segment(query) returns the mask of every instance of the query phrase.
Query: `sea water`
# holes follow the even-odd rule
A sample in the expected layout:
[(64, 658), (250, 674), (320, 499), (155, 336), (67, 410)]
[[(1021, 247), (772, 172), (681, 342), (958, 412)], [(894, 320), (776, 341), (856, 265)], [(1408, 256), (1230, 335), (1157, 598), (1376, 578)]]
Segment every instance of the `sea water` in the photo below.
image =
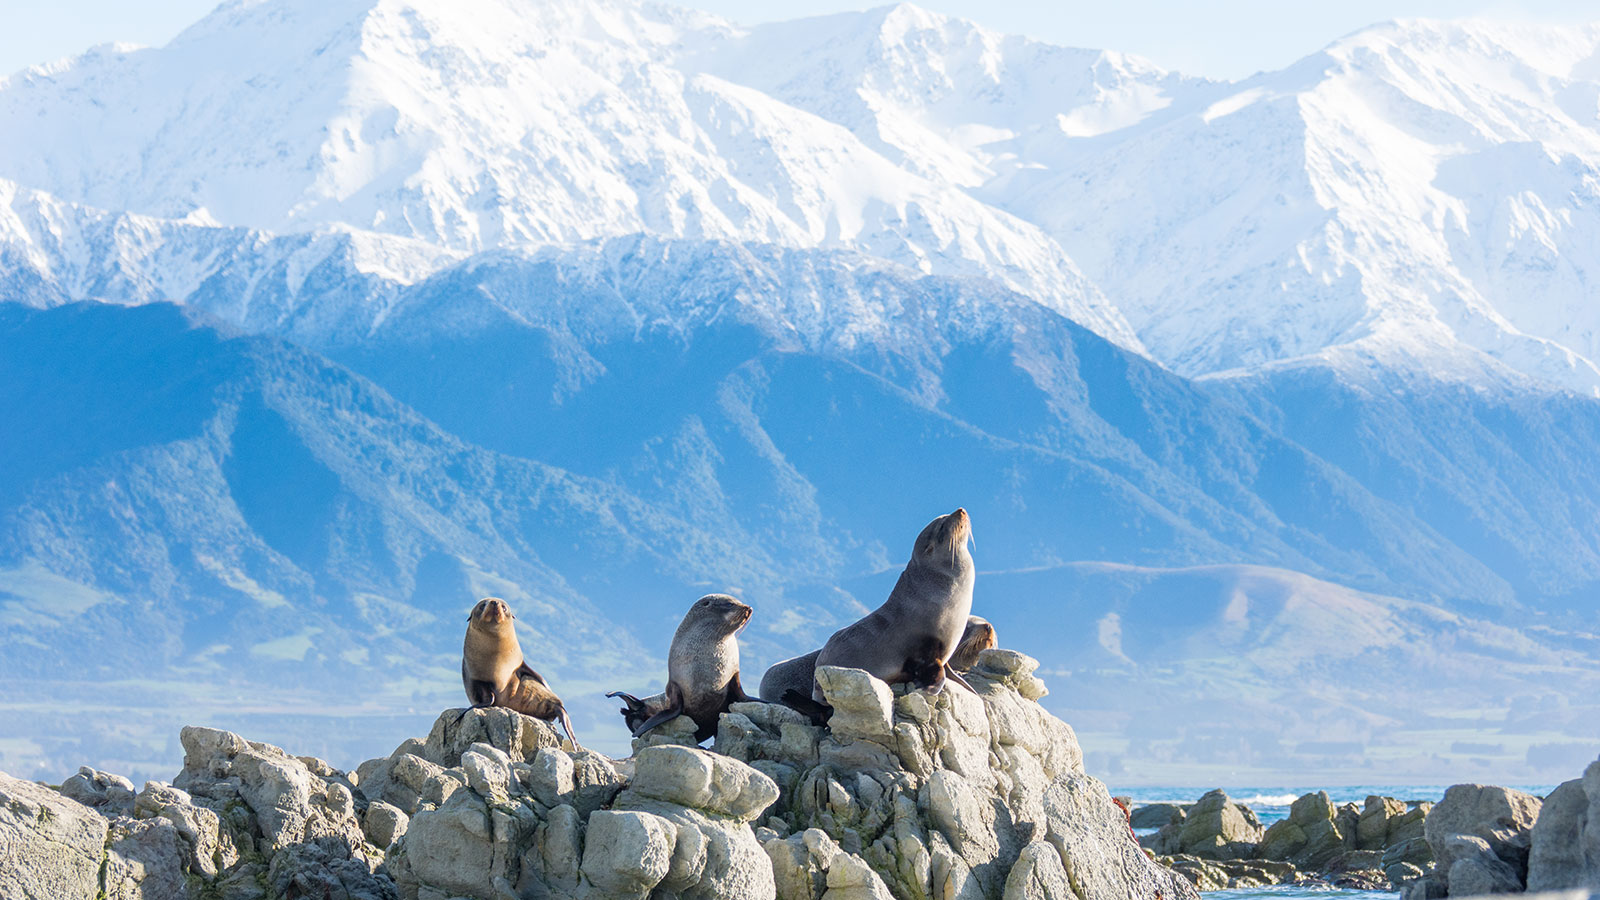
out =
[(1204, 896), (1209, 900), (1295, 900), (1396, 900), (1400, 895), (1396, 892), (1349, 890), (1320, 886), (1298, 886), (1282, 885), (1278, 886), (1247, 888), (1235, 888), (1206, 892)]

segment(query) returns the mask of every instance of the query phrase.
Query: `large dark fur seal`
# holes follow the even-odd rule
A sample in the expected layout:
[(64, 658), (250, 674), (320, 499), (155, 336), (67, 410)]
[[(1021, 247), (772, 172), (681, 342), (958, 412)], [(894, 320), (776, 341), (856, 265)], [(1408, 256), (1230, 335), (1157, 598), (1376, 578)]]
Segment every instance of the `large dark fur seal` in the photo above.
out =
[(610, 692), (607, 697), (620, 697), (627, 705), (620, 711), (635, 738), (680, 714), (689, 716), (697, 725), (696, 736), (701, 742), (715, 733), (720, 715), (733, 703), (757, 699), (745, 694), (740, 683), (737, 635), (753, 614), (752, 608), (727, 595), (713, 594), (700, 598), (685, 615), (674, 636), (669, 653), (669, 677), (665, 693), (642, 700), (624, 692)]
[[(762, 679), (759, 690), (760, 697), (764, 702), (781, 703), (786, 693), (793, 691), (802, 698), (809, 692), (814, 679), (817, 659), (821, 649), (776, 663), (767, 670)], [(990, 622), (978, 616), (970, 616), (960, 642), (948, 661), (948, 667), (958, 673), (970, 671), (982, 650), (998, 646), (996, 631)]]
[[(462, 677), (470, 709), (500, 706), (546, 721), (559, 719), (574, 747), (579, 747), (569, 718), (560, 698), (552, 691), (542, 677), (525, 662), (513, 625), (514, 617), (505, 601), (498, 598), (485, 598), (477, 603), (470, 614), (463, 648)], [(468, 712), (463, 710), (457, 721)]]
[[(947, 663), (963, 636), (971, 610), (975, 572), (967, 544), (972, 532), (969, 516), (963, 507), (935, 519), (919, 533), (911, 557), (888, 598), (878, 609), (832, 635), (817, 656), (815, 667), (836, 666), (862, 669), (887, 683), (911, 682), (938, 692), (946, 677), (972, 689)], [(815, 719), (826, 709), (824, 696), (813, 680), (809, 694), (816, 705), (809, 711)], [(804, 709), (804, 696), (786, 692), (783, 701)]]

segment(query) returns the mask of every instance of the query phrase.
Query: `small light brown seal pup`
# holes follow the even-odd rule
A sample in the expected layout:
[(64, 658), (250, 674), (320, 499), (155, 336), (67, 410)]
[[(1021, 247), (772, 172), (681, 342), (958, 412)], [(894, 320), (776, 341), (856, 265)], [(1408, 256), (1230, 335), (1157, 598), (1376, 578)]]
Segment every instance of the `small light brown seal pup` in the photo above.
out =
[(698, 599), (685, 615), (674, 636), (669, 653), (669, 678), (665, 693), (643, 700), (621, 691), (609, 693), (608, 697), (620, 697), (627, 705), (621, 712), (634, 737), (641, 736), (653, 728), (681, 714), (688, 715), (697, 725), (697, 740), (703, 741), (715, 733), (719, 717), (731, 703), (755, 700), (743, 691), (740, 681), (737, 635), (753, 614), (752, 608), (727, 595), (711, 594)]
[[(802, 696), (809, 690), (814, 677), (817, 658), (822, 653), (820, 649), (807, 654), (776, 663), (766, 671), (760, 684), (759, 695), (764, 702), (782, 703), (784, 695), (791, 690)], [(961, 673), (969, 672), (982, 650), (998, 646), (996, 632), (991, 623), (979, 616), (970, 616), (960, 642), (948, 662), (949, 668)]]
[[(560, 699), (525, 661), (513, 625), (514, 617), (505, 601), (491, 597), (479, 601), (470, 613), (463, 649), (462, 678), (471, 709), (500, 706), (546, 721), (559, 719), (574, 747), (579, 747), (569, 718)], [(463, 710), (456, 721), (460, 721), (468, 710)]]
[[(917, 537), (911, 557), (886, 602), (862, 619), (832, 634), (818, 655), (815, 666), (837, 666), (863, 669), (887, 683), (915, 682), (937, 692), (946, 676), (971, 690), (969, 685), (947, 665), (962, 637), (971, 609), (976, 570), (966, 544), (971, 535), (971, 521), (964, 507), (930, 521)], [(818, 704), (826, 704), (823, 694), (813, 681), (809, 697)]]
[(978, 656), (983, 650), (997, 647), (997, 634), (991, 623), (979, 616), (969, 616), (961, 639), (948, 662), (950, 668), (963, 673), (967, 672), (976, 664)]

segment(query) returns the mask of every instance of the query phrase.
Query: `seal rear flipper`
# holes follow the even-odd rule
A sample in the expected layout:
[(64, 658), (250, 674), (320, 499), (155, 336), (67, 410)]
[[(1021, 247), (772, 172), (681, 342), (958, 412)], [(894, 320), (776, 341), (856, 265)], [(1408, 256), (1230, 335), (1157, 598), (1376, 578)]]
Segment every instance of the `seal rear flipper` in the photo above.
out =
[(626, 705), (618, 710), (624, 719), (625, 724), (631, 733), (650, 717), (652, 711), (650, 705), (645, 701), (626, 692), (615, 691), (605, 694), (609, 698), (621, 698)]
[(949, 679), (975, 695), (978, 693), (965, 679), (961, 674), (954, 670), (947, 667), (946, 674)]
[(803, 694), (796, 690), (790, 689), (785, 691), (780, 699), (781, 703), (805, 715), (816, 725), (825, 725), (832, 714), (832, 707)]
[(569, 717), (563, 705), (559, 710), (559, 719), (575, 751), (583, 749), (577, 740)]
[(647, 719), (631, 732), (635, 738), (641, 737), (653, 728), (682, 714), (683, 708), (683, 697), (681, 692), (674, 683), (669, 682), (666, 692), (668, 699), (668, 706)]

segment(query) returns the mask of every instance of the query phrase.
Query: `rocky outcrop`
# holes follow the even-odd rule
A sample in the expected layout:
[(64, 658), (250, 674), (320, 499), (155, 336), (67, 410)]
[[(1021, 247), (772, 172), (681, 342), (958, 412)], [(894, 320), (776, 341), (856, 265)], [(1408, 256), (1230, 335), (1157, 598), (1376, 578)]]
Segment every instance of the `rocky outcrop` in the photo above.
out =
[(1129, 824), (1146, 828), (1160, 822), (1158, 832), (1140, 837), (1141, 843), (1203, 890), (1281, 884), (1315, 883), (1358, 889), (1397, 889), (1422, 876), (1433, 857), (1423, 834), (1423, 823), (1432, 804), (1369, 795), (1363, 806), (1334, 804), (1325, 792), (1307, 793), (1292, 803), (1288, 816), (1263, 831), (1254, 813), (1219, 790), (1207, 793), (1194, 804), (1153, 804), (1135, 809)]
[(1406, 886), (1406, 900), (1430, 900), (1451, 895), (1460, 897), (1502, 893), (1520, 893), (1526, 889), (1533, 829), (1541, 811), (1541, 800), (1525, 793), (1503, 787), (1463, 784), (1450, 787), (1441, 801), (1428, 813), (1424, 825), (1425, 839), (1434, 857), (1433, 870)]
[(1581, 778), (1563, 783), (1545, 799), (1537, 821), (1530, 833), (1527, 887), (1529, 891), (1546, 891), (1584, 889), (1600, 894), (1600, 759), (1589, 765)]
[(657, 728), (621, 762), (564, 745), (548, 724), (502, 709), (446, 712), (429, 732), (350, 772), (221, 730), (183, 729), (184, 769), (171, 784), (151, 782), (136, 792), (127, 780), (86, 769), (56, 789), (0, 776), (0, 857), (22, 863), (0, 867), (0, 896), (23, 898), (175, 898), (388, 900), (661, 898), (665, 900), (779, 900), (1132, 898), (1174, 900), (1197, 897), (1187, 880), (1145, 856), (1104, 786), (1086, 774), (1073, 731), (1033, 702), (1044, 693), (1031, 658), (988, 649), (968, 676), (977, 695), (953, 686), (937, 696), (891, 687), (858, 670), (823, 668), (817, 675), (835, 714), (823, 728), (782, 706), (740, 703), (722, 717), (713, 751), (693, 746), (693, 723), (681, 718)]
[[(1168, 824), (1146, 843), (1154, 853), (1166, 856), (1190, 856), (1205, 860), (1239, 860), (1253, 858), (1257, 844), (1263, 837), (1262, 825), (1248, 808), (1234, 802), (1220, 789), (1205, 794), (1194, 804), (1176, 813)], [(1140, 827), (1130, 817), (1130, 824)]]

